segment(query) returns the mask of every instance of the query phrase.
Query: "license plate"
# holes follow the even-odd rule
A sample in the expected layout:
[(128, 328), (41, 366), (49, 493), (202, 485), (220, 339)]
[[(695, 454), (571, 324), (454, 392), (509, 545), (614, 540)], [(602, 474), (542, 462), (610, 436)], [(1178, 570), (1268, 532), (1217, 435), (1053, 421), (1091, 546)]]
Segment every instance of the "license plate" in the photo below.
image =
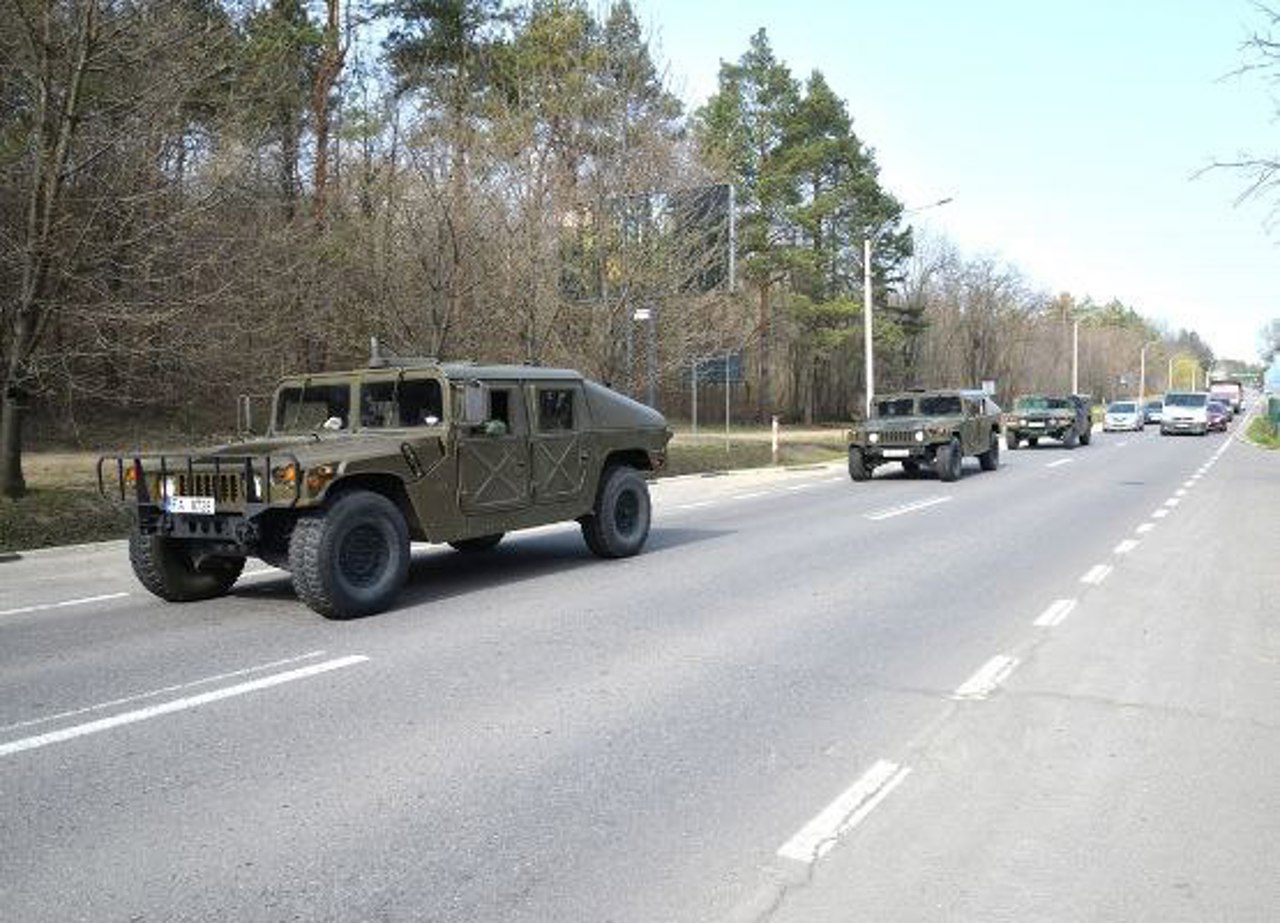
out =
[(1041, 422), (1031, 422), (1028, 427), (1035, 428), (1044, 428), (1046, 423)]
[(215, 515), (215, 497), (197, 497), (169, 497), (167, 501), (167, 509), (169, 513), (204, 515)]
[(881, 452), (884, 458), (906, 458), (910, 457), (910, 451), (906, 449), (886, 449)]

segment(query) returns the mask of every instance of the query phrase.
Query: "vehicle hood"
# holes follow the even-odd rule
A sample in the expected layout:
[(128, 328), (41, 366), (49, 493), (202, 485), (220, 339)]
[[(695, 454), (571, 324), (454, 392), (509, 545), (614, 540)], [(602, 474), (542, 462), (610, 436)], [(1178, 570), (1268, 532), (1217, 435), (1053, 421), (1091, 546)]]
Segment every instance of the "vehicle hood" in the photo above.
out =
[[(357, 433), (322, 433), (257, 439), (227, 444), (194, 453), (196, 461), (218, 458), (280, 456), (291, 455), (304, 467), (337, 459), (345, 462), (356, 461), (369, 457), (385, 456), (397, 453), (401, 443), (405, 441), (403, 432), (370, 433), (366, 431)], [(429, 433), (413, 433), (415, 441)]]

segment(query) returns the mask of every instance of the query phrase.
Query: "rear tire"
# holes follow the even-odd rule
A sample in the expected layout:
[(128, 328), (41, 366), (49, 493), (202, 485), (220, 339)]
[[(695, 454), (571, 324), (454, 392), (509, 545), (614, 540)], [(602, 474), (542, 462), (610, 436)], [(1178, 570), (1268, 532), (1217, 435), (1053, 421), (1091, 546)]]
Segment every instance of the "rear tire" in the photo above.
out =
[(997, 433), (993, 431), (990, 437), (989, 446), (988, 450), (978, 455), (981, 470), (986, 471), (993, 471), (997, 469), (999, 465), (1000, 441)]
[(309, 607), (328, 619), (347, 619), (382, 611), (391, 605), (400, 592), (407, 576), (410, 555), (408, 529), (400, 509), (386, 496), (359, 489), (341, 496), (320, 515), (300, 518), (291, 535), (289, 561), (297, 596)]
[(228, 556), (206, 557), (197, 563), (190, 551), (194, 544), (158, 535), (143, 535), (135, 530), (129, 536), (129, 559), (138, 581), (150, 592), (168, 602), (184, 602), (208, 599), (225, 595), (236, 581), (244, 567), (245, 558)]
[(636, 469), (623, 466), (609, 467), (603, 472), (594, 511), (580, 520), (584, 541), (595, 555), (605, 558), (619, 558), (633, 556), (643, 548), (650, 530), (651, 516), (651, 504), (646, 481)]
[(1019, 439), (1014, 433), (1006, 433), (1005, 440), (1006, 448), (1010, 451), (1018, 450), (1019, 445)]
[(953, 437), (951, 441), (937, 450), (935, 461), (935, 470), (941, 481), (948, 482), (954, 482), (960, 478), (962, 467), (962, 450), (959, 440)]

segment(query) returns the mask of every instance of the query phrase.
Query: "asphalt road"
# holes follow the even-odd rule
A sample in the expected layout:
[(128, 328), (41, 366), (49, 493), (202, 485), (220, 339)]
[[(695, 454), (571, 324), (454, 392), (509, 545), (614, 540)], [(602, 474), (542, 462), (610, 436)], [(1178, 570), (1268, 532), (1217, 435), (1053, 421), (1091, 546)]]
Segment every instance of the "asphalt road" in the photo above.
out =
[(1272, 767), (1279, 764), (1280, 568), (1276, 568), (1280, 459), (1223, 436), (1163, 438), (1152, 432), (1096, 435), (1092, 447), (1005, 451), (1000, 471), (980, 472), (971, 458), (957, 484), (887, 472), (855, 486), (838, 466), (657, 482), (653, 533), (643, 556), (610, 563), (591, 558), (574, 525), (523, 532), (484, 556), (416, 548), (411, 582), (398, 609), (353, 623), (327, 623), (295, 600), (287, 576), (257, 565), (226, 599), (174, 606), (149, 597), (131, 578), (122, 542), (27, 554), (0, 567), (0, 921), (437, 921), (1272, 920), (1280, 900), (1280, 795)]

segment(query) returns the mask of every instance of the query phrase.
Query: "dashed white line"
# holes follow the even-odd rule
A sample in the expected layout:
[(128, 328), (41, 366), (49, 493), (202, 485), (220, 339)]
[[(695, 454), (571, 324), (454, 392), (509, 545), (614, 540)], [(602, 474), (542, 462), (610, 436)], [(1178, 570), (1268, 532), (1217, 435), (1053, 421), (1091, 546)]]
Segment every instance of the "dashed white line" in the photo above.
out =
[(1184, 482), (1183, 487), (1185, 489), (1189, 489), (1195, 486), (1195, 479), (1193, 478)]
[(1104, 564), (1099, 564), (1094, 566), (1080, 578), (1080, 582), (1094, 585), (1098, 585), (1102, 583), (1112, 571), (1112, 566)]
[(1120, 555), (1127, 554), (1134, 550), (1139, 545), (1138, 541), (1131, 539), (1127, 539), (1120, 542), (1114, 549), (1114, 553)]
[(881, 759), (875, 764), (848, 789), (839, 796), (781, 847), (777, 851), (778, 856), (810, 866), (824, 856), (838, 843), (839, 839), (854, 828), (905, 779), (911, 770), (896, 763)]
[(1164, 502), (1164, 506), (1171, 508), (1178, 506), (1180, 502), (1181, 502), (1179, 498), (1174, 497), (1168, 499)]
[(742, 500), (753, 499), (765, 496), (767, 496), (769, 492), (765, 491), (756, 491), (754, 492), (750, 492), (731, 495), (729, 499), (732, 500)]
[(799, 491), (811, 489), (817, 485), (810, 483), (805, 484), (791, 485), (785, 487), (785, 490), (790, 491)]
[(951, 500), (951, 496), (944, 496), (920, 501), (870, 513), (865, 514), (865, 518), (872, 521), (878, 521), (922, 510)]
[(23, 614), (89, 604), (127, 597), (130, 592), (119, 592), (62, 601), (54, 603), (39, 604), (9, 609), (0, 611), (0, 617), (5, 616)]
[(1145, 522), (1136, 527), (1135, 532), (1138, 534), (1147, 534), (1155, 528), (1155, 524), (1150, 522)]
[(675, 510), (689, 510), (702, 508), (712, 505), (712, 501), (700, 501), (681, 505), (674, 507)]
[(39, 735), (0, 744), (0, 757), (50, 745), (207, 704), (368, 661), (368, 657), (361, 655), (351, 655), (189, 697), (180, 698), (156, 705)]
[(1177, 497), (1184, 497), (1188, 492), (1186, 488), (1180, 488), (1175, 491), (1174, 496)]
[(1053, 627), (1061, 624), (1075, 607), (1078, 601), (1074, 599), (1058, 599), (1053, 603), (1035, 620), (1034, 625), (1041, 627)]
[(1152, 517), (1157, 519), (1166, 517), (1170, 511), (1167, 509), (1156, 509), (1151, 515)]
[(982, 700), (992, 693), (1013, 671), (1019, 663), (1019, 659), (1005, 655), (997, 655), (984, 664), (976, 673), (958, 687), (950, 698), (957, 700)]
[(1053, 468), (1072, 463), (1073, 459), (1062, 459), (1052, 462), (1046, 464), (1045, 468)]

